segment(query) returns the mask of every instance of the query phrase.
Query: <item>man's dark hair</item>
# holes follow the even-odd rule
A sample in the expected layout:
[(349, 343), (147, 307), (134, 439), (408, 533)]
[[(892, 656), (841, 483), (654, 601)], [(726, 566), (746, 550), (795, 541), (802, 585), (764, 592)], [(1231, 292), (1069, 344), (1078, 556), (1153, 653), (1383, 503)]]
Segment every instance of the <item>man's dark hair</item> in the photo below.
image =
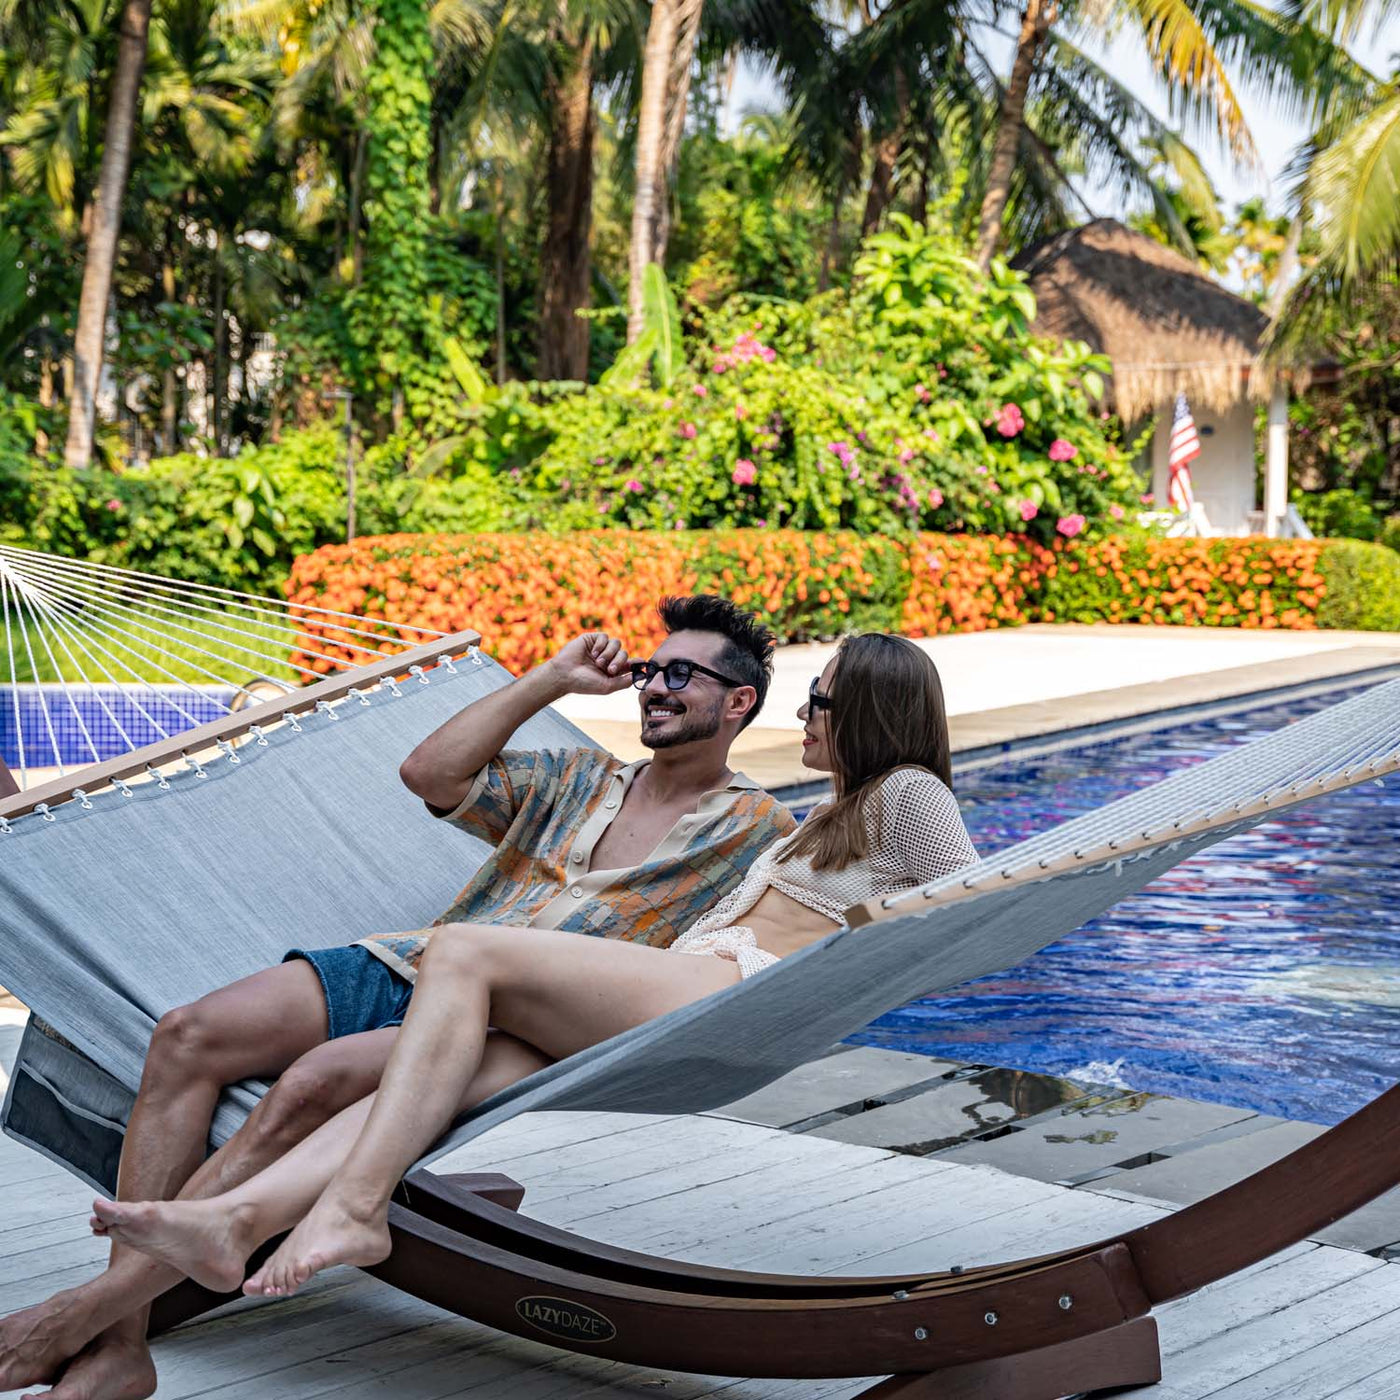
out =
[(684, 631), (702, 631), (723, 635), (725, 642), (718, 667), (736, 680), (755, 689), (757, 700), (744, 719), (741, 729), (751, 723), (762, 709), (772, 676), (775, 635), (750, 613), (739, 608), (727, 599), (713, 595), (668, 596), (658, 605), (658, 614), (668, 634)]

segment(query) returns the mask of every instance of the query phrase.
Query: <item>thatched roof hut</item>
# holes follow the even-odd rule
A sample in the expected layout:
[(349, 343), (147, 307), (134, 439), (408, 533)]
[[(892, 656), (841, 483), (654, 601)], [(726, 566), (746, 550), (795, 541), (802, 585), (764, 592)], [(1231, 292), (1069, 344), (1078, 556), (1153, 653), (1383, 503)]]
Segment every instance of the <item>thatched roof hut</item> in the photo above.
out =
[(1033, 331), (1050, 338), (1083, 340), (1113, 361), (1112, 395), (1117, 413), (1128, 423), (1159, 409), (1184, 390), (1193, 405), (1222, 412), (1246, 396), (1266, 316), (1251, 303), (1223, 288), (1179, 253), (1113, 220), (1102, 219), (1029, 245), (1011, 263), (1027, 274), (1039, 307)]

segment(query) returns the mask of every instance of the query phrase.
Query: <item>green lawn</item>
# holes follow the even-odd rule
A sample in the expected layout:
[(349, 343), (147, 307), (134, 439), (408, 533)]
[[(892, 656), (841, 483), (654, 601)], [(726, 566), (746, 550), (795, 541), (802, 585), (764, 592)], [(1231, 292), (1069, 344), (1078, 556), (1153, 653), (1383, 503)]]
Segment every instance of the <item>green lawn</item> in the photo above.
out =
[[(59, 627), (14, 613), (0, 614), (0, 686), (11, 682), (130, 683), (173, 684), (183, 682), (205, 685), (238, 684), (258, 676), (294, 682), (302, 678), (288, 664), (263, 658), (288, 656), (293, 646), (293, 628), (279, 619), (256, 620), (245, 614), (223, 611), (173, 617), (148, 608), (143, 616), (118, 618), (92, 613), (71, 619), (71, 627)], [(205, 636), (194, 636), (180, 628), (196, 628)]]

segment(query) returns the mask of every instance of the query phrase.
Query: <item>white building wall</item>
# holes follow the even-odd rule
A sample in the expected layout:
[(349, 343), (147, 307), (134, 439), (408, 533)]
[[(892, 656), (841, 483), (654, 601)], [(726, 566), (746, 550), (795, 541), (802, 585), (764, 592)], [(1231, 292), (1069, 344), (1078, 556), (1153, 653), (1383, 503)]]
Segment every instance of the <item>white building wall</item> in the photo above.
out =
[[(1244, 399), (1223, 412), (1192, 410), (1201, 442), (1202, 454), (1190, 464), (1194, 497), (1201, 504), (1213, 530), (1224, 535), (1240, 535), (1250, 532), (1250, 514), (1255, 511), (1254, 413), (1252, 404)], [(1152, 444), (1152, 489), (1157, 510), (1168, 509), (1168, 451), (1171, 433), (1172, 404), (1162, 406)]]

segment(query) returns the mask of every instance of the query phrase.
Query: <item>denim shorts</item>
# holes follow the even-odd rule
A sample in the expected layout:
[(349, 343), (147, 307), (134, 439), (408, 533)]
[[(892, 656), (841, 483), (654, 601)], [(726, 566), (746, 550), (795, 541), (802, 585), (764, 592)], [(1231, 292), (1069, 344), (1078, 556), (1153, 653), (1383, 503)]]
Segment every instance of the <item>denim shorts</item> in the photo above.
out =
[(320, 979), (327, 1004), (330, 1039), (402, 1024), (414, 986), (363, 946), (352, 945), (312, 950), (294, 949), (285, 954), (284, 961), (300, 958), (310, 963)]

